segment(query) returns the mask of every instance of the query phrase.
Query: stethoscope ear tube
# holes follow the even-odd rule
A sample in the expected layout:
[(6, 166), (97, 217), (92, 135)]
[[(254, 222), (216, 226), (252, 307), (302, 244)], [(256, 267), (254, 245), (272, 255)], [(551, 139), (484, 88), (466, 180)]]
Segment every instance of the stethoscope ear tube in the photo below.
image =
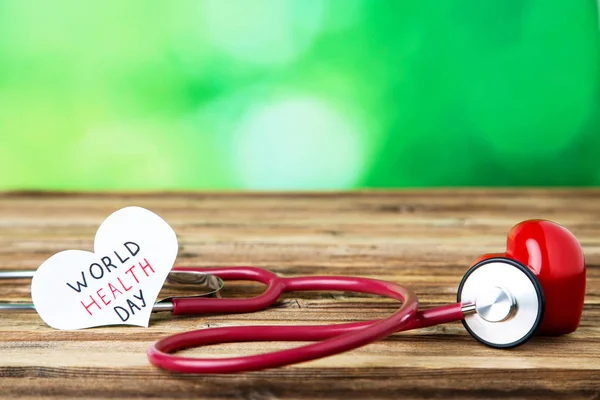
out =
[[(206, 270), (224, 280), (235, 280), (241, 277), (268, 283), (269, 288), (261, 295), (248, 299), (200, 299), (183, 301), (174, 311), (185, 306), (191, 311), (204, 310), (227, 312), (242, 312), (253, 311), (261, 305), (264, 309), (273, 302), (272, 292), (277, 296), (283, 292), (302, 291), (342, 291), (374, 294), (401, 301), (402, 305), (391, 316), (378, 320), (321, 326), (243, 326), (210, 328), (177, 334), (158, 341), (149, 348), (147, 354), (150, 362), (155, 366), (175, 372), (188, 373), (233, 373), (278, 367), (317, 359), (357, 348), (397, 332), (461, 320), (464, 316), (460, 302), (418, 312), (418, 299), (413, 292), (400, 285), (385, 281), (356, 277), (325, 276), (281, 278), (267, 271), (248, 267), (236, 268), (210, 269)], [(170, 354), (180, 350), (213, 344), (249, 341), (318, 341), (301, 347), (256, 355), (221, 359), (213, 358), (189, 358)], [(249, 306), (239, 307), (246, 301)]]
[(503, 257), (493, 257), (479, 262), (472, 266), (465, 274), (458, 287), (457, 298), (458, 302), (473, 304), (476, 312), (466, 315), (462, 322), (469, 334), (481, 343), (494, 348), (512, 348), (527, 342), (535, 333), (543, 320), (544, 310), (544, 294), (538, 279), (530, 269), (515, 260)]
[[(284, 291), (311, 290), (342, 290), (376, 294), (402, 301), (401, 307), (392, 315), (383, 320), (321, 326), (245, 326), (210, 328), (183, 333), (167, 337), (153, 344), (147, 351), (149, 361), (155, 366), (175, 372), (186, 373), (230, 373), (272, 368), (313, 360), (351, 350), (383, 338), (397, 331), (408, 328), (417, 319), (418, 303), (416, 295), (411, 291), (394, 283), (364, 278), (340, 277), (312, 277), (308, 278), (282, 278), (278, 280), (284, 287)], [(256, 355), (218, 359), (214, 358), (189, 358), (169, 354), (179, 350), (212, 344), (251, 341), (318, 341), (295, 348)], [(228, 301), (220, 299), (215, 301)]]

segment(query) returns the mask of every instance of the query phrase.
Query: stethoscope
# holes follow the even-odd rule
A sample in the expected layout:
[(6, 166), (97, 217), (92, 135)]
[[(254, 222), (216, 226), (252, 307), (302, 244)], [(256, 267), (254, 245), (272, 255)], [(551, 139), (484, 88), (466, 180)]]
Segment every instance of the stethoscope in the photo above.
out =
[[(207, 328), (173, 335), (159, 340), (148, 349), (147, 356), (153, 365), (170, 371), (184, 373), (232, 373), (278, 367), (321, 358), (357, 348), (395, 333), (461, 320), (466, 329), (474, 338), (488, 346), (496, 348), (513, 348), (528, 341), (543, 323), (552, 327), (543, 333), (567, 333), (573, 330), (572, 322), (562, 321), (559, 315), (545, 315), (545, 296), (541, 281), (544, 272), (511, 257), (492, 255), (483, 257), (466, 272), (458, 287), (456, 303), (419, 311), (417, 297), (411, 290), (392, 282), (358, 277), (320, 276), (285, 278), (263, 269), (250, 267), (196, 268), (173, 268), (167, 281), (178, 283), (194, 283), (203, 286), (207, 293), (214, 293), (221, 289), (224, 281), (253, 281), (265, 284), (268, 288), (261, 294), (253, 298), (235, 299), (201, 296), (168, 298), (156, 303), (152, 311), (168, 311), (176, 315), (235, 313), (255, 312), (267, 308), (278, 300), (283, 293), (299, 291), (343, 291), (378, 295), (397, 300), (402, 303), (396, 312), (381, 320), (320, 326), (246, 326)], [(295, 348), (256, 355), (226, 358), (192, 358), (173, 355), (175, 351), (212, 344), (252, 341), (307, 341), (316, 342)], [(32, 304), (0, 304), (0, 311), (34, 311)], [(0, 272), (0, 279), (32, 277), (30, 272)], [(585, 269), (573, 267), (572, 276), (585, 282)], [(573, 310), (578, 325), (581, 311)], [(540, 254), (536, 262), (544, 263), (544, 254)]]

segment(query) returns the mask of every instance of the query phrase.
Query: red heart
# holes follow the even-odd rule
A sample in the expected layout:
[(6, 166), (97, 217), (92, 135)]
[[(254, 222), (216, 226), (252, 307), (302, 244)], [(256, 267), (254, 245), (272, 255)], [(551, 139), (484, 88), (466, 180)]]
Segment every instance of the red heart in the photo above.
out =
[(543, 289), (545, 301), (544, 317), (538, 332), (542, 334), (557, 335), (570, 333), (576, 330), (579, 324), (583, 308), (585, 293), (586, 275), (584, 255), (580, 244), (572, 233), (560, 225), (547, 220), (529, 220), (520, 223), (511, 229), (508, 236), (507, 245), (507, 256), (529, 267), (537, 277)]
[(545, 305), (544, 315), (538, 333), (549, 335), (558, 335), (570, 333), (576, 330), (579, 324), (584, 304), (586, 276), (584, 256), (581, 246), (573, 234), (565, 228), (553, 222), (545, 220), (526, 220), (513, 227), (508, 234), (506, 254), (487, 254), (481, 257), (477, 261), (488, 258), (502, 256), (515, 260), (528, 267), (536, 276), (543, 290)]

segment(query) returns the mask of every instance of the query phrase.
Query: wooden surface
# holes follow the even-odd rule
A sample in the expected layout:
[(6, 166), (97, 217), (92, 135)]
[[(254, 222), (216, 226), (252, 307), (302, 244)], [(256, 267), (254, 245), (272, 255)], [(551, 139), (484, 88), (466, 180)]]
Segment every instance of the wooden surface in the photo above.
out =
[[(411, 287), (420, 297), (423, 309), (453, 301), (461, 276), (475, 258), (484, 253), (503, 251), (507, 231), (521, 219), (547, 218), (567, 226), (584, 245), (588, 270), (586, 302), (581, 326), (575, 334), (554, 338), (539, 337), (514, 350), (495, 350), (484, 347), (470, 337), (459, 323), (403, 333), (345, 354), (286, 368), (229, 376), (183, 376), (164, 372), (149, 365), (144, 351), (152, 342), (169, 334), (214, 326), (257, 324), (317, 324), (356, 321), (386, 316), (393, 311), (396, 304), (373, 297), (334, 293), (308, 293), (288, 295), (272, 309), (252, 314), (174, 317), (163, 313), (152, 316), (150, 328), (121, 327), (99, 328), (73, 332), (57, 331), (46, 326), (36, 314), (0, 314), (0, 398), (83, 397), (111, 398), (148, 397), (233, 399), (324, 398), (367, 399), (436, 398), (600, 398), (600, 190), (468, 190), (454, 191), (418, 191), (311, 194), (64, 194), (12, 193), (0, 194), (0, 270), (34, 269), (53, 253), (66, 249), (92, 250), (95, 231), (104, 218), (116, 209), (130, 205), (143, 206), (161, 215), (178, 233), (180, 248), (177, 266), (252, 265), (263, 267), (285, 276), (320, 274), (358, 275), (395, 281)], [(298, 343), (225, 344), (183, 353), (222, 356), (248, 354), (289, 347)], [(3, 281), (0, 286), (2, 300), (28, 301), (28, 281)], [(232, 283), (223, 293), (229, 297), (258, 294), (262, 287)]]

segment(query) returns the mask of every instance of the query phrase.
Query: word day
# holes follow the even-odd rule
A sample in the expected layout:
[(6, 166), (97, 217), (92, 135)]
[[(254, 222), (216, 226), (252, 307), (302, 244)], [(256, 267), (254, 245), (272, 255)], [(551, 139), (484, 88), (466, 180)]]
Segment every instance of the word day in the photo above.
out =
[[(146, 303), (142, 289), (135, 289), (141, 282), (156, 272), (147, 258), (138, 257), (140, 261), (130, 260), (140, 254), (140, 246), (133, 242), (127, 242), (123, 244), (124, 251), (120, 249), (121, 253), (114, 251), (114, 255), (101, 257), (101, 263), (92, 263), (85, 269), (81, 271), (81, 279), (74, 283), (66, 282), (67, 286), (73, 290), (84, 295), (80, 302), (82, 306), (90, 316), (110, 306), (123, 322), (127, 321), (131, 315), (145, 307)], [(133, 291), (131, 296), (126, 293)], [(92, 293), (87, 292), (92, 289)]]

